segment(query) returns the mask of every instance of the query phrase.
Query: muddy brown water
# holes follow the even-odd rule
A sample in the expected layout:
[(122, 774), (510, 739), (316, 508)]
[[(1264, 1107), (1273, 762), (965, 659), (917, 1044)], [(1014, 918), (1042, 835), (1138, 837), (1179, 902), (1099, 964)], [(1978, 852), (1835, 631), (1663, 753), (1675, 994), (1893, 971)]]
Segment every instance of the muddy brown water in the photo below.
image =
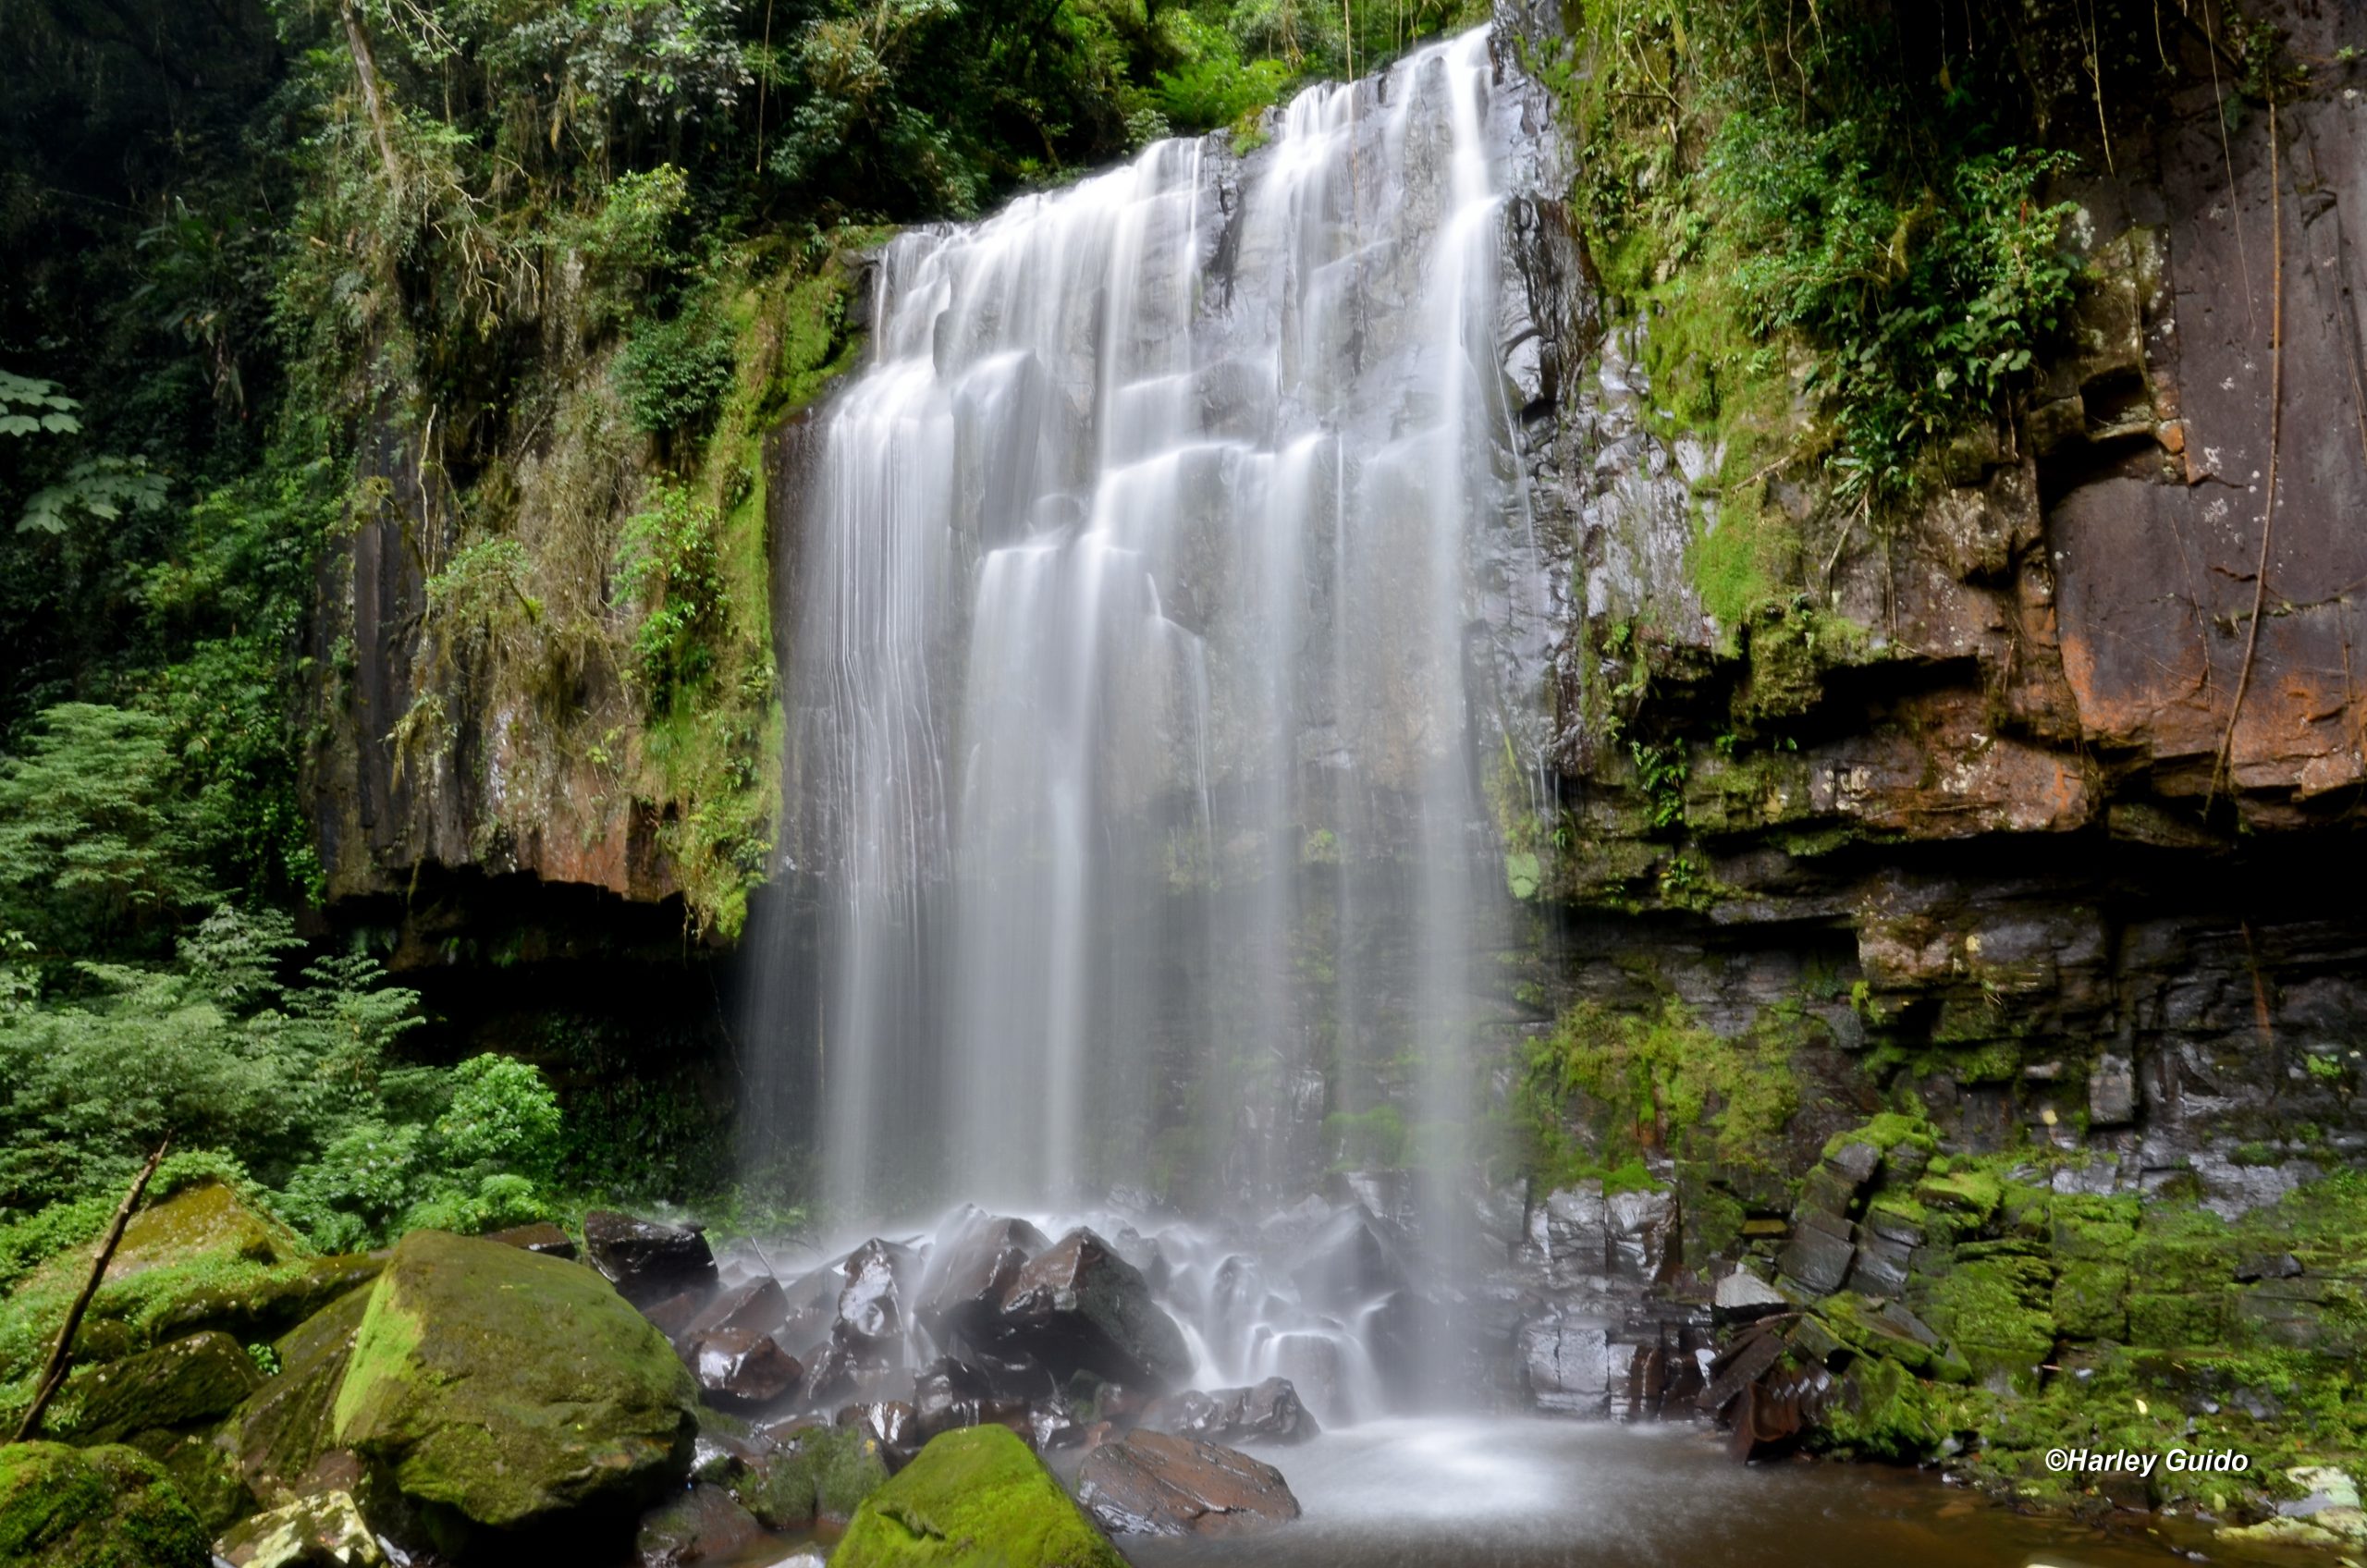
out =
[[(2121, 1515), (2108, 1528), (2017, 1514), (1922, 1472), (1868, 1464), (1787, 1463), (1737, 1465), (1711, 1434), (1694, 1427), (1634, 1428), (1529, 1419), (1430, 1419), (1373, 1422), (1325, 1434), (1303, 1446), (1256, 1451), (1283, 1472), (1305, 1512), (1295, 1524), (1254, 1535), (1207, 1540), (1125, 1538), (1119, 1543), (1134, 1568), (2159, 1568), (2182, 1561), (2261, 1568), (2330, 1568), (2322, 1553), (2227, 1550), (2195, 1520)], [(791, 1550), (784, 1544), (746, 1559), (746, 1568), (779, 1562)]]

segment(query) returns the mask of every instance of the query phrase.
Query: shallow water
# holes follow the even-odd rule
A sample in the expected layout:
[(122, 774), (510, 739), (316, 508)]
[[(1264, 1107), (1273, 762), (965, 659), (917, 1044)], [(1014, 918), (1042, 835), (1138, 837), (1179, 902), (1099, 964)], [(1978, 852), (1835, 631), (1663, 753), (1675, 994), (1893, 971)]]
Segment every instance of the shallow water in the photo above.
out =
[[(1258, 1568), (1795, 1568), (1809, 1562), (1858, 1568), (2135, 1568), (2180, 1561), (2177, 1522), (2136, 1520), (2113, 1531), (2017, 1515), (1921, 1474), (1876, 1466), (1799, 1463), (1737, 1465), (1706, 1431), (1506, 1419), (1429, 1419), (1370, 1423), (1324, 1436), (1299, 1448), (1257, 1451), (1282, 1471), (1305, 1510), (1300, 1522), (1281, 1530), (1224, 1541), (1125, 1540), (1125, 1555), (1140, 1568), (1253, 1563)], [(2277, 1562), (2210, 1551), (2216, 1562)]]

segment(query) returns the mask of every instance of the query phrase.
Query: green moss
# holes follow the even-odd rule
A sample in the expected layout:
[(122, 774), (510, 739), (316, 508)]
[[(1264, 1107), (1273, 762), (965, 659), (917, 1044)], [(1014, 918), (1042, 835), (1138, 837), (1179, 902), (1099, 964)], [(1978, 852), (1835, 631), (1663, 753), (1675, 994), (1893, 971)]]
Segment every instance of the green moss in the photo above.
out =
[(1918, 1116), (1892, 1111), (1880, 1112), (1860, 1126), (1835, 1134), (1822, 1146), (1822, 1158), (1834, 1159), (1846, 1145), (1854, 1143), (1867, 1144), (1884, 1155), (1905, 1144), (1929, 1154), (1937, 1150), (1937, 1136), (1928, 1121)]
[(2017, 1385), (2034, 1384), (2054, 1341), (2055, 1327), (2052, 1314), (2054, 1274), (2047, 1260), (2006, 1242), (1961, 1244), (1948, 1263), (1910, 1280), (1910, 1303), (1926, 1322), (1957, 1349), (1980, 1376), (2001, 1375)]
[(117, 1445), (79, 1449), (49, 1441), (0, 1446), (0, 1561), (18, 1568), (206, 1568), (212, 1560), (208, 1535), (161, 1467), (137, 1450)]
[(1670, 998), (1653, 1011), (1618, 1014), (1588, 1002), (1564, 1012), (1551, 1035), (1534, 1044), (1513, 1107), (1524, 1161), (1536, 1179), (1551, 1187), (1602, 1176), (1648, 1155), (1664, 1152), (1723, 1166), (1772, 1171), (1782, 1161), (1782, 1137), (1797, 1106), (1798, 1085), (1791, 1062), (1797, 1040), (1782, 1020), (1770, 1015), (1741, 1039), (1723, 1039), (1696, 1022), (1681, 1002)]
[(830, 1560), (835, 1568), (1124, 1568), (1124, 1561), (1017, 1436), (1005, 1427), (991, 1425), (946, 1433), (931, 1440), (904, 1470), (865, 1500)]
[(888, 1468), (877, 1442), (856, 1428), (815, 1428), (795, 1434), (775, 1452), (757, 1462), (732, 1488), (734, 1498), (769, 1529), (786, 1530), (820, 1519), (850, 1520), (861, 1504), (888, 1479)]
[(1912, 1464), (1928, 1458), (1949, 1434), (1944, 1413), (1945, 1406), (1934, 1391), (1895, 1360), (1867, 1358), (1859, 1360), (1849, 1371), (1841, 1397), (1828, 1412), (1818, 1439), (1819, 1446), (1858, 1457)]
[(696, 1386), (662, 1335), (587, 1268), (503, 1245), (427, 1231), (405, 1236), (369, 1298), (333, 1408), (335, 1439), (386, 1470), (404, 1495), (479, 1525), (506, 1528), (589, 1504), (641, 1501), (687, 1472)]
[(45, 1425), (55, 1436), (88, 1444), (119, 1441), (137, 1430), (186, 1427), (225, 1416), (246, 1398), (264, 1378), (239, 1341), (216, 1330), (194, 1334), (115, 1362), (80, 1368), (69, 1378)]
[(1998, 1209), (2003, 1197), (2004, 1187), (1996, 1176), (1983, 1170), (1952, 1169), (1944, 1173), (1929, 1173), (1916, 1185), (1915, 1197), (1927, 1207), (1951, 1211), (1977, 1222), (1985, 1220)]

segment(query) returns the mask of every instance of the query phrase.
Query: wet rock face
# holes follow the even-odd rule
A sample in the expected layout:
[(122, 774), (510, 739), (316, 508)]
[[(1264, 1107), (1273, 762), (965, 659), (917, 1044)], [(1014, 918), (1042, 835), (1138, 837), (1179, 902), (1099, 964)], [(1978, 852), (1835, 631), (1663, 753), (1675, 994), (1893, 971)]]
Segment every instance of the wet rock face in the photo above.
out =
[(1186, 1391), (1159, 1399), (1142, 1415), (1141, 1427), (1146, 1429), (1223, 1443), (1257, 1442), (1295, 1443), (1316, 1436), (1320, 1427), (1300, 1401), (1295, 1389), (1287, 1378), (1275, 1377), (1250, 1387)]
[(773, 1336), (742, 1329), (721, 1328), (695, 1335), (688, 1348), (688, 1359), (703, 1392), (722, 1409), (754, 1412), (778, 1404), (801, 1388), (805, 1371), (798, 1361), (781, 1350)]
[(714, 1257), (703, 1235), (698, 1231), (596, 1209), (585, 1215), (584, 1231), (587, 1260), (629, 1301), (643, 1306), (713, 1289), (718, 1278)]
[(1191, 1353), (1175, 1323), (1152, 1299), (1145, 1278), (1090, 1230), (1074, 1230), (1019, 1270), (1003, 1296), (996, 1318), (1000, 1330), (1061, 1378), (1083, 1370), (1137, 1389), (1164, 1389), (1188, 1378), (1193, 1366)]
[(1140, 1430), (1120, 1441), (1103, 1444), (1088, 1453), (1077, 1476), (1077, 1500), (1100, 1525), (1113, 1534), (1218, 1537), (1256, 1532), (1297, 1518), (1301, 1509), (1278, 1469), (1240, 1452), (1193, 1438)]

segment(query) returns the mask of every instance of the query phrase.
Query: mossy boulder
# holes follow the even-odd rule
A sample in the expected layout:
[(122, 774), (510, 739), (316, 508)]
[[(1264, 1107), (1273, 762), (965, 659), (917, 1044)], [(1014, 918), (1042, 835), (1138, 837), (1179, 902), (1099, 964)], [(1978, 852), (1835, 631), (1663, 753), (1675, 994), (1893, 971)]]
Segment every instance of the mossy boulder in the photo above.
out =
[(310, 1259), (314, 1254), (290, 1229), (246, 1203), (227, 1184), (209, 1180), (182, 1190), (133, 1216), (108, 1266), (108, 1281), (126, 1280), (153, 1269), (205, 1259), (274, 1265)]
[(334, 1408), (350, 1352), (373, 1292), (366, 1288), (350, 1292), (285, 1335), (274, 1345), (281, 1369), (243, 1402), (226, 1427), (226, 1437), (248, 1488), (268, 1507), (292, 1501), (294, 1484), (323, 1452), (334, 1446)]
[(905, 1469), (873, 1493), (858, 1512), (830, 1561), (835, 1568), (1124, 1568), (1124, 1561), (1017, 1435), (998, 1425), (950, 1431), (931, 1440)]
[(814, 1427), (792, 1435), (772, 1452), (754, 1461), (731, 1488), (736, 1500), (769, 1529), (787, 1530), (821, 1519), (845, 1522), (889, 1476), (879, 1442), (857, 1427)]
[(425, 1230), (405, 1237), (368, 1297), (333, 1408), (334, 1439), (385, 1474), (406, 1498), (469, 1524), (506, 1530), (574, 1513), (636, 1509), (687, 1476), (696, 1416), (695, 1384), (664, 1337), (588, 1268), (489, 1242)]
[(135, 1432), (153, 1428), (180, 1428), (217, 1420), (230, 1413), (264, 1381), (263, 1375), (242, 1346), (226, 1333), (208, 1331), (188, 1336), (120, 1360), (80, 1369), (69, 1378), (46, 1429), (58, 1438), (85, 1444), (117, 1442)]
[(0, 1446), (0, 1563), (11, 1568), (208, 1568), (212, 1561), (207, 1532), (162, 1469), (150, 1458), (129, 1446), (108, 1445), (81, 1449), (50, 1441)]

